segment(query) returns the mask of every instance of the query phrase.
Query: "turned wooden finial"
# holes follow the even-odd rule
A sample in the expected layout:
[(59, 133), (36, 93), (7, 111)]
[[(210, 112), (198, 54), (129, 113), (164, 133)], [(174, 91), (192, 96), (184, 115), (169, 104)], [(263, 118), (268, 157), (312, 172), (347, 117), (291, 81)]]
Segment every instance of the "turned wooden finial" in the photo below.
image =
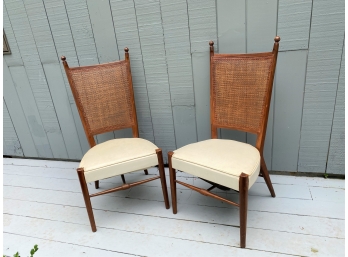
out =
[(66, 57), (65, 56), (61, 56), (61, 60), (64, 61), (66, 61)]
[(211, 47), (214, 46), (214, 41), (210, 40), (212, 41), (209, 41), (209, 44)]
[(279, 42), (280, 41), (280, 37), (278, 36), (277, 35), (274, 39), (275, 42)]
[(129, 52), (129, 48), (127, 47), (125, 47), (124, 50), (127, 54)]

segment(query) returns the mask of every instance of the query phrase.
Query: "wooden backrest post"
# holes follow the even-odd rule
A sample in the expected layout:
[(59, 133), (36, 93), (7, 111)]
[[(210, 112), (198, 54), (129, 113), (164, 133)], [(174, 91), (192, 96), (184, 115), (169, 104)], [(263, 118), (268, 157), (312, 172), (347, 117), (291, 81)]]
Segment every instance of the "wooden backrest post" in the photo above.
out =
[[(214, 124), (214, 112), (215, 108), (214, 107), (214, 103), (212, 93), (210, 93), (210, 112), (211, 130), (211, 138), (216, 139), (217, 137), (217, 129)], [(209, 42), (210, 48), (210, 92), (214, 91), (213, 90), (213, 77), (212, 62), (212, 58), (214, 55), (214, 42), (212, 41)]]

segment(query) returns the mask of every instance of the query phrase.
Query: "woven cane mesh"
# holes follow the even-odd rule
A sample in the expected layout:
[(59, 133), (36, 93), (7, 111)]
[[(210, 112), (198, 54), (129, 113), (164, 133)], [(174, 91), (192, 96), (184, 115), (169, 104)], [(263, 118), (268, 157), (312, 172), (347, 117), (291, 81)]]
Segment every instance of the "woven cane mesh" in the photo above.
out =
[(242, 57), (223, 55), (215, 55), (212, 60), (213, 76), (213, 91), (214, 125), (237, 129), (252, 132), (259, 132), (261, 128), (261, 124), (265, 109), (266, 100), (271, 72), (273, 59), (273, 54), (264, 56), (254, 57), (245, 55)]
[(99, 134), (121, 128), (129, 127), (133, 125), (132, 116), (132, 106), (131, 95), (129, 85), (127, 64), (126, 61), (120, 61), (112, 63), (100, 65), (72, 68), (69, 70), (72, 79), (76, 94), (75, 101), (78, 101), (81, 109), (80, 111), (91, 134)]

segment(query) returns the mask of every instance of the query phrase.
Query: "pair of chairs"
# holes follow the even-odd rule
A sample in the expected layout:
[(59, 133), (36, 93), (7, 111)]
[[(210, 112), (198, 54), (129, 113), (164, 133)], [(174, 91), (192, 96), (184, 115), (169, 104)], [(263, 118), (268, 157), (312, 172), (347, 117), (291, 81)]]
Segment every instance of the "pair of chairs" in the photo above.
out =
[[(211, 139), (187, 145), (168, 154), (171, 192), (173, 214), (177, 214), (176, 183), (180, 184), (202, 194), (239, 207), (240, 211), (240, 246), (245, 249), (246, 241), (246, 234), (248, 191), (259, 175), (264, 178), (272, 197), (276, 197), (263, 156), (263, 150), (273, 83), (280, 38), (276, 36), (272, 52), (249, 54), (214, 54), (214, 42), (210, 40), (210, 103)], [(132, 82), (129, 54), (129, 49), (125, 47), (125, 60), (99, 65), (69, 68), (65, 56), (61, 57), (72, 91), (87, 138), (91, 148), (83, 157), (77, 171), (91, 226), (93, 232), (97, 231), (90, 198), (109, 193), (130, 188), (156, 179), (160, 179), (166, 209), (170, 207), (167, 190), (162, 150), (152, 143), (139, 137), (138, 127)], [(217, 128), (234, 129), (257, 134), (256, 147), (238, 141), (217, 139)], [(99, 180), (111, 177), (121, 175), (123, 182), (122, 186), (106, 190), (93, 194), (89, 194), (87, 183), (94, 181), (97, 189), (99, 188)], [(132, 128), (133, 138), (113, 139), (97, 145), (94, 138), (95, 135), (125, 128)], [(176, 179), (176, 170), (180, 170), (201, 178), (214, 185), (206, 190), (187, 184)], [(159, 176), (132, 183), (126, 183), (124, 174), (142, 169), (147, 175), (147, 168), (158, 165)], [(239, 203), (235, 203), (210, 192), (216, 186), (230, 188), (239, 192)]]

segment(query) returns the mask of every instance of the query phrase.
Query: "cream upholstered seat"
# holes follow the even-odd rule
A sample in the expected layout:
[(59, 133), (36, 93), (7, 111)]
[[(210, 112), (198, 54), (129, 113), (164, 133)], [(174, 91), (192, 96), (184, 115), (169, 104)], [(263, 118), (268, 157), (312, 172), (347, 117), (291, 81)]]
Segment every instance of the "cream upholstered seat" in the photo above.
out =
[(204, 179), (211, 181), (235, 190), (239, 190), (239, 179), (242, 172), (249, 176), (249, 188), (251, 187), (258, 177), (260, 169), (260, 154), (258, 150), (251, 145), (233, 140), (213, 139), (203, 141), (187, 145), (174, 151), (172, 158), (172, 166), (174, 169), (181, 170)]
[(119, 175), (138, 170), (151, 167), (157, 165), (158, 161), (156, 151), (159, 148), (151, 142), (141, 138), (123, 138), (119, 139), (113, 139), (97, 145), (92, 148), (85, 154), (80, 163), (79, 167), (84, 169), (86, 182), (89, 182), (114, 176)]

